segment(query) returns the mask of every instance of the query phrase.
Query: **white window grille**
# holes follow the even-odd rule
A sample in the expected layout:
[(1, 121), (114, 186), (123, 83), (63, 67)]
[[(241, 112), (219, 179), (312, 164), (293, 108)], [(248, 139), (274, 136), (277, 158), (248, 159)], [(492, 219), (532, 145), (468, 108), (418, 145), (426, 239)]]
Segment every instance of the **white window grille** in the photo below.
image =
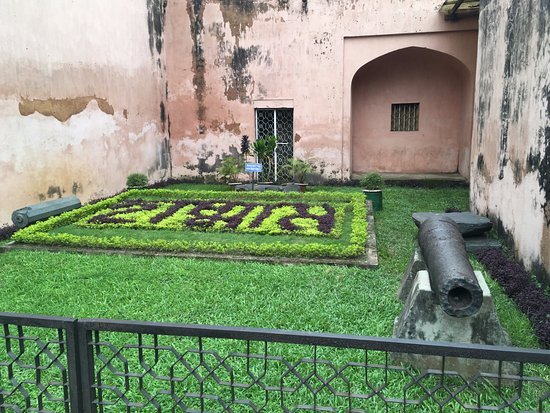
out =
[(288, 160), (293, 158), (293, 109), (256, 109), (256, 139), (262, 139), (272, 135), (276, 136), (277, 140), (277, 144), (274, 156), (274, 167), (269, 176), (267, 171), (261, 172), (259, 179), (263, 181), (289, 181), (293, 178), (288, 171), (283, 170), (282, 166), (286, 164)]

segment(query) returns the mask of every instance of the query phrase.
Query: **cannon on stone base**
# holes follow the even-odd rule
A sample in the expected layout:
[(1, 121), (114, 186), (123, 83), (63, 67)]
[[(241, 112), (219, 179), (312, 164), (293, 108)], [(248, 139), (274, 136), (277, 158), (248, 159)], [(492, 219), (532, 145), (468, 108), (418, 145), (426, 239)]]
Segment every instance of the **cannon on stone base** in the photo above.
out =
[[(399, 294), (405, 301), (404, 309), (394, 323), (394, 337), (423, 340), (499, 345), (509, 345), (508, 334), (502, 329), (495, 311), (491, 295), (481, 272), (474, 271), (469, 261), (462, 237), (455, 223), (448, 218), (439, 216), (425, 221), (420, 226), (418, 240), (419, 247), (413, 256), (413, 260), (403, 279)], [(446, 361), (446, 368), (458, 371), (466, 376), (474, 375), (480, 371), (494, 371), (498, 366), (493, 363), (449, 357)], [(395, 359), (405, 361), (419, 368), (440, 368), (442, 362), (438, 357), (393, 355)], [(414, 270), (414, 277), (409, 276)]]

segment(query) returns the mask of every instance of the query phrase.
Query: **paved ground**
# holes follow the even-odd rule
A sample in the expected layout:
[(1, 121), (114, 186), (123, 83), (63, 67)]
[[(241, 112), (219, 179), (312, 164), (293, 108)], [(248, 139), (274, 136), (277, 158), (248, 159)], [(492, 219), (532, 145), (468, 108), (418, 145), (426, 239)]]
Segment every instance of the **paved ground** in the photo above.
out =
[[(438, 181), (457, 182), (461, 182), (465, 183), (469, 180), (457, 173), (445, 174), (415, 174), (393, 173), (379, 173), (384, 179), (386, 181), (424, 181), (422, 180), (431, 181)], [(361, 178), (362, 174), (352, 174), (351, 178), (354, 180), (357, 179), (357, 180)]]

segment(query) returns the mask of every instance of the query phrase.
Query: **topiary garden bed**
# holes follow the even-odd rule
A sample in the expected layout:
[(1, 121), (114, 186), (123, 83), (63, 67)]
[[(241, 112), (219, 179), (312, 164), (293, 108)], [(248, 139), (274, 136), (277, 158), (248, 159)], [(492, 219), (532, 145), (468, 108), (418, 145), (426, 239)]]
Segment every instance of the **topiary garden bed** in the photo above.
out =
[(347, 260), (352, 264), (367, 266), (367, 251), (367, 208), (364, 197), (360, 194), (328, 193), (320, 192), (307, 194), (266, 192), (262, 193), (241, 193), (206, 191), (190, 191), (159, 189), (146, 189), (129, 191), (33, 225), (14, 234), (13, 239), (20, 243), (70, 247), (214, 255), (218, 254), (247, 257), (274, 257), (297, 259)]

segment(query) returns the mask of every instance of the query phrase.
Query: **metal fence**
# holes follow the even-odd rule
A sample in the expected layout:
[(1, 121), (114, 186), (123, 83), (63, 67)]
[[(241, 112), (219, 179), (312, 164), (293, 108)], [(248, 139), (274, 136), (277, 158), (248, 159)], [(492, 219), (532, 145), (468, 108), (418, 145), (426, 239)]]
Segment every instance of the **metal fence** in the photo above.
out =
[[(75, 319), (6, 313), (0, 313), (0, 413), (9, 412), (282, 412), (309, 411), (338, 412), (401, 412), (459, 411), (550, 412), (550, 351), (530, 349), (428, 342), (409, 340), (248, 328), (221, 327), (91, 319)], [(467, 376), (448, 368), (457, 359), (479, 360), (488, 370)], [(408, 357), (428, 358), (440, 367), (419, 370), (401, 361)]]

